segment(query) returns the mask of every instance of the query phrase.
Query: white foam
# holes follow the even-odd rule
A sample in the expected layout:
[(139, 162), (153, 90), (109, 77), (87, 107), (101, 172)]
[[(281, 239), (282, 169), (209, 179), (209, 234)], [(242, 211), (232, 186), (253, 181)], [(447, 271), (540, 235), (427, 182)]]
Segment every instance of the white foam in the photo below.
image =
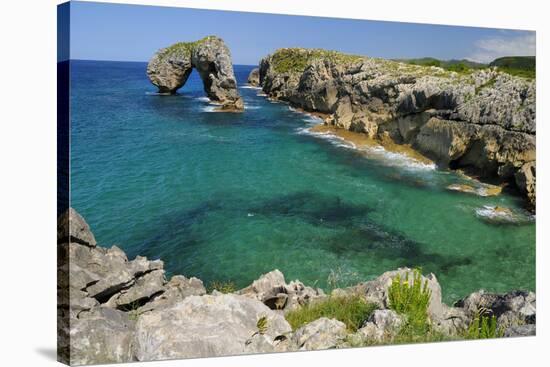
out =
[(475, 212), (478, 217), (489, 220), (496, 223), (518, 223), (535, 221), (535, 215), (525, 212), (515, 210), (513, 211), (509, 209), (505, 208), (497, 209), (497, 206), (488, 205), (484, 205), (483, 207), (475, 209)]
[(200, 109), (204, 112), (216, 112), (216, 106), (214, 105), (207, 105), (209, 106), (205, 106)]
[(200, 97), (196, 97), (195, 99), (202, 102), (210, 102), (210, 99), (208, 97), (202, 96)]
[(302, 127), (297, 129), (297, 134), (304, 135), (309, 135), (329, 141), (336, 146), (348, 149), (353, 149), (364, 153), (367, 158), (374, 159), (383, 163), (388, 166), (398, 167), (408, 170), (413, 170), (432, 171), (436, 169), (436, 165), (433, 163), (429, 164), (421, 162), (415, 159), (403, 154), (386, 150), (382, 145), (374, 146), (358, 147), (353, 143), (348, 141), (341, 137), (330, 132), (319, 132), (311, 131), (309, 127)]
[(262, 106), (252, 105), (245, 104), (245, 110), (254, 110), (262, 108), (260, 107)]
[(312, 115), (307, 114), (303, 117), (303, 121), (311, 123), (316, 124), (323, 122), (323, 119), (319, 117)]
[(242, 85), (244, 86), (239, 86), (239, 88), (246, 89), (251, 89), (260, 90), (263, 88), (249, 85)]
[(169, 93), (153, 92), (145, 92), (146, 95), (157, 96), (163, 96), (172, 95)]

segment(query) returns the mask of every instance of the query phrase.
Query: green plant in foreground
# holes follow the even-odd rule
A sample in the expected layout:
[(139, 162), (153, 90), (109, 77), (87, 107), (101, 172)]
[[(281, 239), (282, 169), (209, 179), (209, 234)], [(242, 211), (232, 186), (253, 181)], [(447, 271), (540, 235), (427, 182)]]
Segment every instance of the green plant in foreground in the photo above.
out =
[(261, 335), (265, 334), (268, 328), (268, 321), (266, 316), (262, 316), (257, 322), (258, 333)]
[(405, 279), (398, 275), (392, 279), (392, 283), (388, 291), (389, 307), (398, 313), (405, 316), (406, 320), (400, 331), (400, 335), (423, 335), (429, 332), (430, 326), (427, 312), (431, 296), (431, 292), (428, 288), (428, 282), (426, 281), (422, 285), (422, 277), (419, 270), (414, 270), (413, 273), (412, 285), (409, 279), (409, 273), (406, 274)]
[(484, 339), (501, 337), (503, 333), (502, 330), (497, 327), (497, 318), (493, 315), (487, 315), (482, 311), (477, 311), (475, 314), (473, 319), (470, 323), (466, 331), (465, 338), (470, 339)]
[(367, 302), (359, 295), (344, 297), (336, 297), (332, 296), (325, 300), (308, 304), (296, 310), (291, 311), (285, 315), (286, 319), (294, 330), (308, 323), (316, 320), (322, 317), (333, 318), (338, 320), (344, 323), (349, 331), (355, 332), (368, 318), (376, 308), (376, 306)]
[(234, 282), (230, 281), (213, 281), (211, 282), (210, 282), (207, 288), (208, 293), (211, 293), (215, 290), (222, 293), (226, 294), (235, 292), (237, 290), (236, 285)]

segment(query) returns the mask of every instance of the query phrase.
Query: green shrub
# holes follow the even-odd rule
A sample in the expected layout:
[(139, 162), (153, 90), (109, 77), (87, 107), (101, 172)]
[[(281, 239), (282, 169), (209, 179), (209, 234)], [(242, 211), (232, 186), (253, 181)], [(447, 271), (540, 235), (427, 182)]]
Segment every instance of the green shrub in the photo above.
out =
[(399, 333), (404, 336), (419, 335), (424, 335), (429, 331), (430, 327), (427, 310), (430, 302), (431, 292), (428, 288), (428, 282), (426, 281), (422, 285), (422, 277), (419, 270), (413, 270), (412, 286), (409, 280), (409, 273), (406, 274), (405, 279), (398, 275), (392, 279), (392, 283), (389, 289), (388, 297), (389, 299), (389, 307), (399, 314), (404, 315), (406, 320)]
[(338, 320), (344, 323), (349, 331), (355, 332), (368, 318), (376, 308), (376, 306), (367, 302), (359, 295), (346, 297), (330, 297), (323, 301), (310, 303), (296, 310), (288, 312), (285, 317), (294, 330), (306, 324), (316, 320), (322, 317), (333, 318)]
[(497, 326), (497, 318), (493, 315), (489, 316), (477, 311), (473, 319), (470, 323), (466, 332), (465, 338), (470, 339), (484, 339), (501, 337), (503, 333)]
[(225, 294), (232, 293), (236, 291), (237, 289), (235, 283), (231, 281), (214, 281), (210, 282), (207, 288), (208, 293), (212, 293), (215, 290)]
[(453, 71), (459, 73), (465, 73), (470, 71), (471, 69), (465, 63), (461, 62), (453, 64), (452, 64), (445, 67), (447, 71)]

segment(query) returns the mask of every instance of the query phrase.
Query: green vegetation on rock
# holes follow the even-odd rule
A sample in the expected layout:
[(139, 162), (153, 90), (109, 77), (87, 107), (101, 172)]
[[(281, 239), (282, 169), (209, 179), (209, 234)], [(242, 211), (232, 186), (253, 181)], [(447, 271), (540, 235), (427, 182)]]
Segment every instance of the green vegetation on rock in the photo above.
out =
[(158, 55), (160, 59), (168, 57), (171, 55), (179, 55), (187, 57), (190, 57), (192, 53), (194, 48), (198, 45), (208, 40), (217, 37), (215, 36), (208, 36), (199, 40), (191, 42), (178, 42), (172, 45), (161, 50)]
[(481, 312), (477, 312), (465, 333), (465, 338), (470, 339), (484, 339), (501, 337), (504, 333), (497, 326), (497, 318), (493, 315), (485, 315)]
[(339, 64), (344, 64), (356, 62), (364, 58), (361, 56), (345, 54), (340, 52), (328, 50), (318, 49), (290, 48), (284, 48), (278, 50), (273, 54), (272, 59), (274, 70), (279, 73), (294, 72), (301, 72), (311, 63), (316, 60), (326, 59)]
[(389, 307), (399, 314), (404, 315), (406, 319), (405, 324), (401, 327), (400, 334), (405, 336), (412, 335), (424, 335), (429, 331), (430, 327), (428, 316), (428, 308), (431, 296), (431, 292), (428, 288), (428, 282), (426, 281), (422, 285), (422, 277), (419, 270), (414, 270), (412, 284), (410, 282), (408, 272), (404, 280), (398, 275), (394, 278), (388, 292), (389, 303)]
[(349, 331), (353, 332), (357, 331), (368, 318), (376, 308), (376, 306), (366, 302), (361, 296), (356, 295), (345, 297), (330, 297), (323, 301), (310, 303), (298, 309), (288, 312), (285, 317), (294, 331), (304, 325), (320, 318), (325, 317), (338, 320), (344, 323)]
[(235, 283), (231, 281), (213, 281), (208, 285), (207, 289), (207, 293), (211, 293), (215, 290), (222, 293), (226, 294), (235, 292), (237, 290), (236, 287)]
[(491, 62), (489, 66), (498, 68), (498, 70), (502, 71), (515, 76), (518, 76), (530, 79), (534, 79), (536, 76), (536, 56), (514, 56), (512, 57), (504, 57), (498, 58)]

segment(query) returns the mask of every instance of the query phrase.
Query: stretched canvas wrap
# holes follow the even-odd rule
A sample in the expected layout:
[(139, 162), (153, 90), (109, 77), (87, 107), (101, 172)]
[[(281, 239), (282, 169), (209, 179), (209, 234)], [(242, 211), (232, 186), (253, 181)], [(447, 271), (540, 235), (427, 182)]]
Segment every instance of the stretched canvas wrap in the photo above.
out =
[(535, 335), (535, 191), (536, 185), (535, 32), (527, 31), (100, 3), (72, 2), (58, 6), (58, 359), (64, 363), (78, 365), (360, 347), (389, 344), (527, 336)]

